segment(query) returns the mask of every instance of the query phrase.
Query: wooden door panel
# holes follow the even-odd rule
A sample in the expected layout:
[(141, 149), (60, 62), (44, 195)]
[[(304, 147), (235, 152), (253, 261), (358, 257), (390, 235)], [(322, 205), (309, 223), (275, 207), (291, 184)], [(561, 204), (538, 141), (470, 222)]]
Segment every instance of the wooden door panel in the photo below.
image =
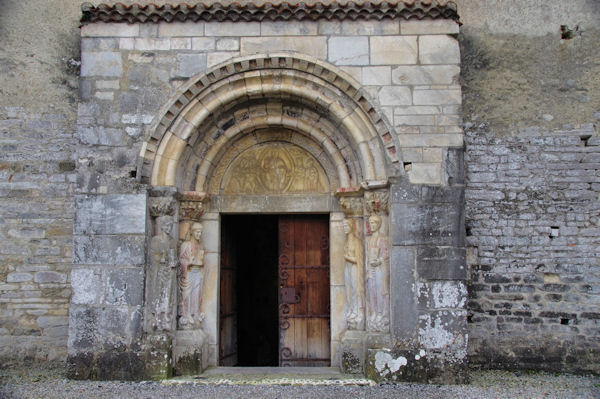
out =
[(228, 225), (222, 227), (221, 248), (220, 283), (219, 324), (219, 365), (224, 366), (234, 366), (238, 364), (237, 324), (236, 285), (235, 264), (236, 262), (233, 237)]
[[(326, 366), (330, 364), (329, 263), (329, 229), (327, 217), (306, 215), (304, 216), (280, 216), (279, 221), (279, 266), (280, 288), (280, 366)], [(294, 292), (295, 296), (289, 294)]]

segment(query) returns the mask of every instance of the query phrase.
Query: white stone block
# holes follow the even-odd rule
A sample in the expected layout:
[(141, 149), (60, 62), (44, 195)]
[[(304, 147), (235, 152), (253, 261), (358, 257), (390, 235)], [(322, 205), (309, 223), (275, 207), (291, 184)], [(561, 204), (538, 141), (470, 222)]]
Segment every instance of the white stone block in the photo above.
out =
[(261, 36), (277, 36), (300, 35), (316, 35), (318, 30), (318, 26), (317, 22), (309, 21), (265, 21), (261, 23)]
[(456, 21), (444, 19), (429, 20), (431, 19), (416, 20), (403, 21), (400, 22), (401, 33), (404, 35), (413, 35), (450, 34), (459, 34), (459, 25)]
[(391, 85), (391, 67), (387, 66), (377, 66), (375, 67), (366, 67), (362, 68), (362, 85)]
[(118, 80), (99, 80), (95, 82), (96, 89), (101, 90), (118, 90), (120, 87), (120, 81)]
[(360, 20), (353, 21), (349, 20), (340, 21), (334, 20), (329, 21), (325, 20), (319, 21), (319, 34), (338, 35), (396, 35), (400, 33), (398, 21), (386, 19), (381, 21), (369, 20), (370, 21)]
[(340, 69), (347, 73), (348, 74), (357, 81), (355, 82), (359, 84), (360, 84), (362, 79), (362, 68), (360, 67), (344, 66), (340, 66)]
[(463, 145), (463, 134), (398, 134), (399, 145), (403, 147), (455, 147)]
[[(404, 147), (406, 148), (401, 148), (401, 158), (403, 162), (422, 162), (422, 149), (420, 148), (416, 148)], [(406, 167), (405, 170), (409, 172), (412, 167), (412, 165), (409, 166), (411, 167)]]
[(440, 107), (432, 106), (409, 106), (405, 107), (394, 107), (394, 114), (397, 115), (435, 115), (440, 113)]
[(436, 105), (457, 104), (461, 104), (461, 93), (460, 89), (427, 90), (419, 90), (415, 89), (413, 93), (413, 101), (415, 105)]
[(190, 21), (188, 22), (162, 22), (158, 24), (158, 36), (165, 37), (204, 36), (204, 22), (196, 22)]
[(216, 50), (221, 51), (238, 51), (239, 49), (240, 44), (239, 43), (239, 39), (235, 38), (221, 38), (216, 41)]
[(392, 70), (392, 82), (397, 85), (420, 85), (457, 84), (460, 72), (460, 68), (456, 65), (436, 65), (416, 66), (398, 66)]
[(213, 53), (209, 53), (207, 56), (207, 68), (210, 68), (223, 62), (229, 59), (239, 56), (239, 52), (215, 52)]
[(455, 38), (445, 35), (427, 35), (419, 37), (419, 62), (422, 64), (460, 64), (460, 51), (458, 42)]
[(370, 57), (372, 65), (391, 65), (416, 64), (417, 60), (417, 36), (380, 36), (380, 37), (370, 37), (370, 48), (371, 52)]
[(135, 47), (135, 39), (133, 38), (120, 38), (119, 41), (119, 48), (122, 50), (133, 50)]
[(442, 162), (443, 159), (442, 148), (423, 148), (422, 150), (422, 154), (423, 162), (427, 162), (431, 163)]
[(414, 184), (441, 184), (442, 181), (441, 176), (441, 165), (438, 163), (412, 163), (411, 168), (408, 172), (409, 181)]
[(426, 125), (435, 125), (435, 115), (401, 115), (403, 116), (397, 115), (399, 116), (395, 116), (394, 121), (395, 125), (407, 125), (411, 126)]
[(170, 50), (170, 40), (167, 38), (163, 38), (159, 39), (155, 38), (135, 38), (135, 49), (142, 51), (165, 50)]
[(393, 86), (382, 87), (379, 93), (379, 100), (381, 105), (410, 105), (412, 102), (411, 90), (407, 87)]
[(105, 23), (97, 22), (99, 23), (86, 24), (81, 29), (81, 37), (135, 37), (140, 35), (140, 24), (113, 23)]
[(171, 45), (170, 45), (172, 50), (188, 50), (192, 49), (191, 38), (185, 38), (177, 37), (175, 38), (171, 38)]
[(101, 100), (112, 101), (114, 98), (114, 92), (112, 91), (104, 91), (100, 92), (96, 92), (94, 95), (94, 97), (99, 99)]
[(260, 36), (261, 32), (261, 27), (260, 22), (207, 22), (205, 25), (205, 36)]
[(328, 41), (328, 60), (336, 65), (367, 65), (369, 62), (369, 45), (367, 37), (331, 37)]
[(192, 38), (192, 48), (193, 50), (204, 51), (210, 51), (215, 49), (215, 39), (213, 38)]
[(295, 51), (311, 55), (317, 58), (324, 59), (327, 57), (327, 38), (322, 36), (288, 36), (286, 37), (243, 37), (241, 40), (241, 54), (244, 55), (274, 51)]

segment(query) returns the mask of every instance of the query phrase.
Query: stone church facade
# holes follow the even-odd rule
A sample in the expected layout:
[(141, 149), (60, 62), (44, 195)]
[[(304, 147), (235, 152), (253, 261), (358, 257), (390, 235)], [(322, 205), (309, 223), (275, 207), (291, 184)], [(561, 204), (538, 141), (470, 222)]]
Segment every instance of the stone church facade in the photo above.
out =
[[(48, 229), (10, 226), (3, 255), (17, 248), (9, 239), (42, 241), (35, 254), (63, 257), (64, 266), (46, 267), (22, 252), (6, 262), (3, 286), (3, 342), (14, 342), (26, 352), (53, 335), (61, 343), (54, 358), (67, 361), (71, 378), (161, 378), (176, 374), (196, 374), (210, 366), (247, 364), (260, 366), (264, 360), (247, 355), (248, 346), (264, 344), (273, 347), (270, 366), (329, 365), (380, 380), (401, 381), (464, 382), (468, 363), (496, 366), (598, 371), (598, 237), (598, 135), (594, 123), (581, 123), (544, 133), (531, 127), (512, 137), (491, 137), (483, 124), (463, 123), (465, 107), (476, 121), (476, 100), (464, 96), (460, 83), (468, 87), (488, 56), (460, 43), (460, 8), (451, 2), (401, 2), (392, 4), (249, 4), (156, 6), (82, 5), (76, 130), (62, 166), (70, 194), (50, 212), (57, 216), (62, 203), (70, 204), (72, 234), (63, 226), (58, 241), (73, 241), (57, 254)], [(7, 108), (3, 128), (18, 132), (22, 110)], [(251, 328), (259, 320), (269, 320), (275, 338), (265, 339)], [(50, 300), (25, 300), (36, 292), (35, 282)], [(597, 95), (591, 92), (584, 103), (599, 111)], [(60, 129), (60, 118), (49, 125), (40, 122), (39, 131)], [(259, 310), (250, 317), (242, 311), (245, 300)], [(563, 54), (570, 40), (587, 40), (575, 30), (574, 38), (563, 38)], [(243, 341), (246, 327), (261, 341)], [(39, 325), (41, 342), (27, 340)], [(18, 192), (8, 186), (8, 207)], [(271, 288), (271, 298), (253, 296)], [(14, 328), (27, 319), (31, 330)], [(523, 341), (541, 333), (544, 340)], [(11, 176), (28, 174), (25, 166)]]

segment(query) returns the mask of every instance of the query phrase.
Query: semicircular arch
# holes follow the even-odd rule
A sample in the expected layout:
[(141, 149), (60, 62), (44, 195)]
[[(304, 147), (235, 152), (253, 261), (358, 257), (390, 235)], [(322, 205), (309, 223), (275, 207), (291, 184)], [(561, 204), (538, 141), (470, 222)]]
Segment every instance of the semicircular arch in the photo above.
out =
[[(291, 102), (307, 109), (314, 116), (307, 121), (296, 120), (288, 115), (249, 115), (248, 119), (253, 119), (252, 127), (280, 126), (303, 132), (316, 139), (336, 165), (355, 162), (360, 166), (353, 172), (360, 175), (355, 179), (347, 178), (352, 172), (338, 169), (338, 180), (341, 185), (388, 179), (390, 168), (396, 167), (399, 162), (394, 137), (386, 122), (366, 98), (365, 94), (351, 78), (338, 68), (303, 55), (283, 53), (238, 58), (216, 67), (201, 76), (194, 78), (182, 88), (181, 94), (155, 124), (140, 153), (139, 177), (152, 185), (177, 186), (177, 172), (186, 151), (192, 151), (200, 141), (208, 147), (202, 155), (203, 166), (199, 169), (199, 178), (202, 182), (195, 185), (196, 190), (204, 186), (209, 171), (228, 141), (244, 130), (242, 122), (237, 126), (228, 126), (240, 104), (260, 104), (274, 100), (282, 104)], [(344, 149), (340, 149), (336, 140), (329, 136), (338, 132), (349, 145), (345, 155), (339, 158)], [(212, 132), (212, 137), (206, 132)]]

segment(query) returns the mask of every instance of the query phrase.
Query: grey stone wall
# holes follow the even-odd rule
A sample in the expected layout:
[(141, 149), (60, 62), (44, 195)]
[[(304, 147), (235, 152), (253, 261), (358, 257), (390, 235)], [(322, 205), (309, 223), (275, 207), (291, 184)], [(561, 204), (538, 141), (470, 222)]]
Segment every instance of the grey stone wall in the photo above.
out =
[(466, 226), (470, 268), (469, 291), (469, 354), (472, 362), (487, 367), (509, 367), (599, 373), (600, 343), (598, 334), (600, 323), (600, 264), (598, 251), (600, 247), (600, 139), (594, 125), (589, 125), (550, 132), (540, 129), (526, 129), (516, 136), (500, 138), (483, 129), (472, 128), (467, 131), (467, 151)]
[(33, 113), (23, 107), (0, 107), (0, 200), (2, 212), (0, 220), (0, 358), (3, 362), (16, 361), (21, 362), (63, 360), (66, 353), (66, 337), (68, 325), (68, 308), (71, 292), (69, 276), (72, 259), (72, 235), (73, 213), (72, 195), (75, 177), (75, 164), (72, 160), (73, 138), (73, 122), (67, 115), (55, 113)]

